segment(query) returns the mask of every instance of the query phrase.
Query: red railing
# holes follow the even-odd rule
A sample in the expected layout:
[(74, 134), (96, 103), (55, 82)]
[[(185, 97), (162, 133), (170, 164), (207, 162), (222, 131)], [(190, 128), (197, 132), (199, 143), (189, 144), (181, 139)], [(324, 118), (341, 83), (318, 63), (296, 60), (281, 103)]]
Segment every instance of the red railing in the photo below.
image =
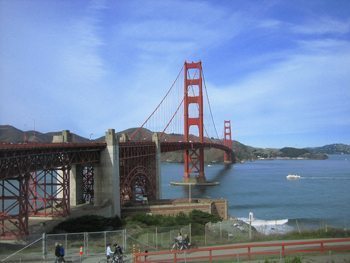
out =
[(143, 253), (135, 253), (133, 263), (153, 262), (200, 262), (211, 262), (215, 260), (246, 258), (250, 259), (255, 256), (264, 255), (278, 255), (283, 257), (287, 255), (311, 253), (322, 253), (330, 251), (350, 251), (350, 238), (342, 238), (338, 239), (328, 239), (301, 241), (279, 242), (273, 242), (255, 243), (219, 246), (207, 247), (195, 249), (191, 249), (182, 251), (163, 251)]

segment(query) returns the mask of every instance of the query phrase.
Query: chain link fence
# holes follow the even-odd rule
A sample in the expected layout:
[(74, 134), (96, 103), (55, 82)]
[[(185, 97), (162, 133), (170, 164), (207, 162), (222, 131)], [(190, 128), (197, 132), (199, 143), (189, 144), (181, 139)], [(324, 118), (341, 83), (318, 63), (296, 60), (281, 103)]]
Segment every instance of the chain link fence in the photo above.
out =
[(84, 258), (92, 257), (99, 258), (104, 258), (107, 244), (111, 244), (118, 243), (123, 249), (126, 254), (148, 250), (150, 251), (170, 248), (179, 232), (183, 234), (191, 235), (191, 225), (186, 226), (162, 227), (135, 227), (126, 229), (113, 231), (96, 232), (53, 234), (45, 234), (40, 238), (19, 249), (13, 253), (9, 250), (2, 251), (0, 255), (0, 262), (20, 262), (24, 261), (29, 262), (54, 262), (55, 258), (54, 252), (56, 244), (62, 244), (65, 250), (65, 258), (71, 261), (79, 261), (81, 250)]
[[(84, 258), (104, 258), (107, 243), (113, 244), (116, 243), (120, 244), (127, 255), (136, 252), (164, 250), (170, 249), (174, 243), (174, 240), (180, 231), (183, 236), (187, 235), (189, 236), (192, 247), (209, 246), (227, 244), (241, 243), (253, 241), (261, 241), (293, 238), (295, 239), (329, 237), (343, 237), (350, 236), (348, 228), (334, 230), (322, 221), (310, 232), (310, 226), (306, 225), (301, 222), (288, 222), (288, 224), (281, 224), (279, 223), (255, 227), (236, 219), (215, 223), (208, 223), (205, 227), (196, 225), (177, 226), (167, 227), (141, 227), (136, 225), (122, 230), (98, 232), (80, 233), (46, 234), (26, 245), (17, 246), (14, 254), (8, 249), (1, 244), (0, 255), (0, 262), (19, 262), (23, 261), (30, 262), (54, 262), (55, 258), (54, 252), (56, 243), (62, 244), (65, 249), (65, 258), (71, 261), (79, 262), (80, 250), (82, 250)], [(281, 235), (281, 232), (287, 233), (289, 231), (289, 236)], [(306, 236), (309, 232), (311, 236)]]

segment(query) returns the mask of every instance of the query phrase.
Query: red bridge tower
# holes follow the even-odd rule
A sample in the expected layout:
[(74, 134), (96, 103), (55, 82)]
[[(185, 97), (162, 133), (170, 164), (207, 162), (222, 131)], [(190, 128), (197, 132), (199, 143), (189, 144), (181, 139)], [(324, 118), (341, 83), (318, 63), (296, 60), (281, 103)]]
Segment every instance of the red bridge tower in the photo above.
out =
[[(224, 123), (224, 145), (231, 149), (232, 149), (232, 145), (231, 128), (231, 122), (225, 120)], [(224, 162), (227, 163), (232, 163), (232, 153), (228, 154), (227, 152), (224, 152)]]
[[(189, 63), (185, 62), (184, 65), (184, 138), (185, 142), (190, 142), (190, 126), (197, 126), (199, 134), (199, 140), (202, 144), (204, 142), (203, 123), (203, 103), (202, 80), (202, 67), (201, 62), (194, 63), (196, 62)], [(184, 180), (187, 182), (191, 174), (197, 174), (197, 179), (205, 180), (204, 169), (204, 152), (203, 148), (196, 149), (192, 147), (191, 149), (185, 150), (184, 157)], [(190, 104), (196, 104), (196, 107), (191, 107), (192, 110), (198, 109), (198, 114), (192, 117), (193, 112), (189, 113)], [(189, 74), (192, 73), (192, 76)]]

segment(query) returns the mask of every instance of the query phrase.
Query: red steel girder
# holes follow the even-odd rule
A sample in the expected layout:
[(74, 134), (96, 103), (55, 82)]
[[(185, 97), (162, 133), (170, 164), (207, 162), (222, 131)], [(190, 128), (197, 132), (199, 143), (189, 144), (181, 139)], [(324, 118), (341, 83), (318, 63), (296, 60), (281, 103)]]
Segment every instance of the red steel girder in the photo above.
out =
[(0, 227), (0, 235), (1, 239), (11, 239), (15, 238), (18, 239), (28, 234), (28, 190), (29, 174), (25, 174), (20, 176), (15, 179), (10, 179), (0, 180), (0, 188), (1, 194), (0, 198), (1, 202)]
[(94, 167), (91, 165), (87, 165), (82, 168), (83, 191), (83, 200), (86, 202), (93, 203), (94, 199)]
[(70, 211), (69, 196), (69, 177), (70, 167), (59, 167), (61, 168), (45, 170), (31, 174), (29, 197), (29, 212), (31, 216), (64, 216), (68, 215)]
[(106, 143), (66, 143), (60, 144), (53, 143), (51, 144), (0, 144), (0, 179), (14, 178), (21, 174), (33, 172), (46, 169), (52, 169), (59, 167), (75, 164), (98, 163), (100, 159), (100, 152), (106, 147)]

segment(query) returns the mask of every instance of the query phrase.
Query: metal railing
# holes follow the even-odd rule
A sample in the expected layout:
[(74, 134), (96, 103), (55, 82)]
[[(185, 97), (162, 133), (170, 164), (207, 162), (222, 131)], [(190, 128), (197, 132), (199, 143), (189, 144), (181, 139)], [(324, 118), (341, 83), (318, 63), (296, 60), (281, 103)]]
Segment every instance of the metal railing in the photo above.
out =
[(251, 259), (258, 256), (277, 256), (284, 257), (287, 255), (314, 253), (318, 254), (333, 251), (350, 251), (350, 238), (343, 238), (339, 239), (331, 239), (313, 240), (298, 242), (294, 241), (286, 242), (253, 243), (222, 246), (207, 247), (182, 251), (176, 251), (166, 250), (166, 251), (135, 253), (133, 263), (156, 262), (190, 262), (194, 261), (201, 262), (211, 262), (219, 260), (224, 260)]

